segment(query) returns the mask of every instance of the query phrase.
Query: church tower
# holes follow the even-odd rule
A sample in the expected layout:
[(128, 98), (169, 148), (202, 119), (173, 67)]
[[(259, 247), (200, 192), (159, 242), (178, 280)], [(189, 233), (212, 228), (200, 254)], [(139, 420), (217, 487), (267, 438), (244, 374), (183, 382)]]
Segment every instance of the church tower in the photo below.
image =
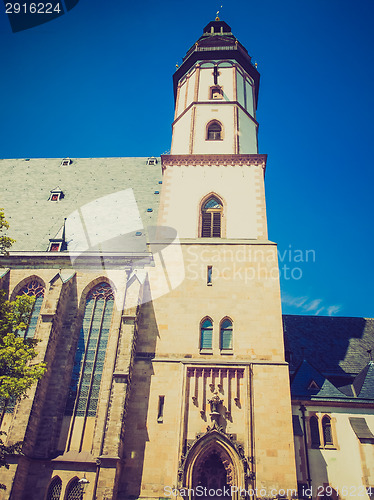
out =
[[(124, 464), (119, 474), (119, 498), (147, 498), (172, 497), (200, 489), (204, 496), (226, 496), (238, 499), (245, 491), (257, 490), (256, 497), (290, 496), (296, 485), (288, 369), (284, 356), (279, 280), (276, 245), (268, 240), (264, 185), (266, 155), (258, 154), (256, 112), (260, 76), (247, 51), (231, 32), (231, 28), (218, 18), (205, 27), (203, 34), (187, 53), (174, 76), (175, 110), (171, 154), (162, 156), (163, 183), (159, 211), (159, 232), (164, 226), (177, 231), (179, 239), (162, 242), (161, 248), (182, 252), (185, 278), (177, 287), (172, 286), (173, 276), (181, 272), (176, 259), (168, 268), (169, 293), (142, 305), (139, 312), (137, 345), (125, 429)], [(150, 281), (150, 295), (155, 294)]]

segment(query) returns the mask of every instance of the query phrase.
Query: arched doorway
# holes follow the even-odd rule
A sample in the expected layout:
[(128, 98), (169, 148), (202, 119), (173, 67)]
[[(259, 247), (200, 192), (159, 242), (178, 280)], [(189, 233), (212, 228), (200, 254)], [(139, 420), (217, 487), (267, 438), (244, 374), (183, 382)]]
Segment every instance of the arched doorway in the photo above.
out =
[(238, 500), (238, 492), (247, 486), (249, 466), (242, 447), (221, 429), (211, 428), (208, 432), (196, 439), (194, 443), (187, 447), (187, 452), (182, 458), (178, 473), (178, 487), (183, 490), (190, 499), (194, 498), (214, 500), (226, 499)]
[(213, 500), (216, 497), (221, 497), (231, 498), (232, 474), (232, 463), (228, 456), (224, 457), (217, 450), (213, 450), (208, 453), (203, 455), (196, 463), (193, 470), (192, 484), (194, 491), (198, 486), (204, 493), (203, 498), (207, 497)]

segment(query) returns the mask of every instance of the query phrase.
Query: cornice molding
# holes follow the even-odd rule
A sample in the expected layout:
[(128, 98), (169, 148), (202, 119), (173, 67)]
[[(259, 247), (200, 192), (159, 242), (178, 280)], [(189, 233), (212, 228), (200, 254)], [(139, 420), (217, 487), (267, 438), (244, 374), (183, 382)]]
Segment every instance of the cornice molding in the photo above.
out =
[(167, 167), (178, 166), (260, 166), (264, 171), (266, 167), (267, 155), (265, 154), (223, 154), (219, 155), (201, 154), (194, 154), (190, 155), (161, 155), (162, 170), (164, 171)]

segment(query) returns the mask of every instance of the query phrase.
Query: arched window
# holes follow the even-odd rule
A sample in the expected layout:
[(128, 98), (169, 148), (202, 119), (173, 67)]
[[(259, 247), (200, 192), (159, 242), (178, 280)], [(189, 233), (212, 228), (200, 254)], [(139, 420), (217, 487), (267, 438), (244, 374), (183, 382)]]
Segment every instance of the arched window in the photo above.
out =
[(68, 486), (65, 498), (67, 500), (83, 500), (83, 490), (80, 484), (79, 483), (78, 478), (74, 478), (70, 483)]
[(309, 421), (311, 437), (311, 446), (314, 448), (318, 448), (320, 445), (320, 439), (318, 421), (317, 417), (313, 416), (311, 416)]
[(213, 324), (210, 318), (206, 318), (201, 322), (200, 329), (200, 349), (212, 349), (213, 326)]
[(26, 295), (30, 296), (35, 297), (35, 301), (33, 305), (33, 309), (31, 315), (29, 325), (25, 333), (25, 338), (31, 338), (34, 336), (39, 315), (43, 301), (44, 297), (44, 287), (40, 282), (36, 280), (32, 280), (25, 285), (21, 290), (18, 295)]
[(100, 283), (93, 288), (87, 297), (83, 322), (78, 343), (69, 393), (66, 409), (66, 415), (86, 416), (90, 417), (96, 415), (101, 379), (104, 365), (105, 355), (112, 315), (114, 299), (111, 287), (106, 283)]
[(214, 196), (212, 196), (203, 204), (202, 209), (202, 218), (201, 233), (201, 237), (221, 237), (221, 220), (222, 212), (223, 208), (221, 202)]
[(220, 330), (220, 348), (223, 349), (232, 349), (232, 334), (233, 330), (232, 323), (229, 319), (225, 318), (221, 323)]
[(211, 141), (217, 140), (221, 140), (222, 138), (222, 127), (220, 123), (216, 121), (212, 121), (208, 126), (207, 131), (207, 140), (213, 140)]
[(333, 445), (332, 432), (331, 424), (331, 420), (328, 416), (324, 416), (322, 419), (322, 428), (323, 434), (324, 446), (329, 445)]
[(61, 480), (57, 475), (52, 481), (49, 486), (47, 495), (46, 500), (59, 500), (62, 488), (62, 482)]

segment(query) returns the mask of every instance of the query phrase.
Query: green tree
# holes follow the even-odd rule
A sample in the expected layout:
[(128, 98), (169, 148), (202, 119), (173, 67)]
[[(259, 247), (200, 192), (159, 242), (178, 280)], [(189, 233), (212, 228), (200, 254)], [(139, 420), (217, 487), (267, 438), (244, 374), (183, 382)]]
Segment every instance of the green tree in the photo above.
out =
[(6, 254), (11, 246), (11, 245), (16, 241), (2, 234), (5, 230), (9, 228), (9, 223), (6, 221), (3, 209), (0, 209), (0, 254)]
[[(32, 364), (32, 360), (37, 356), (36, 345), (38, 341), (25, 337), (35, 298), (26, 295), (18, 297), (13, 301), (7, 300), (5, 292), (0, 289), (0, 428), (6, 411), (9, 406), (26, 397), (28, 389), (41, 378), (47, 368), (44, 363)], [(10, 468), (6, 458), (11, 454), (20, 452), (22, 443), (16, 443), (7, 447), (3, 441), (4, 432), (0, 432), (0, 467)], [(9, 227), (2, 211), (0, 213), (0, 253), (6, 254), (14, 240), (1, 234), (4, 229)], [(4, 485), (0, 484), (0, 489), (5, 489)]]

